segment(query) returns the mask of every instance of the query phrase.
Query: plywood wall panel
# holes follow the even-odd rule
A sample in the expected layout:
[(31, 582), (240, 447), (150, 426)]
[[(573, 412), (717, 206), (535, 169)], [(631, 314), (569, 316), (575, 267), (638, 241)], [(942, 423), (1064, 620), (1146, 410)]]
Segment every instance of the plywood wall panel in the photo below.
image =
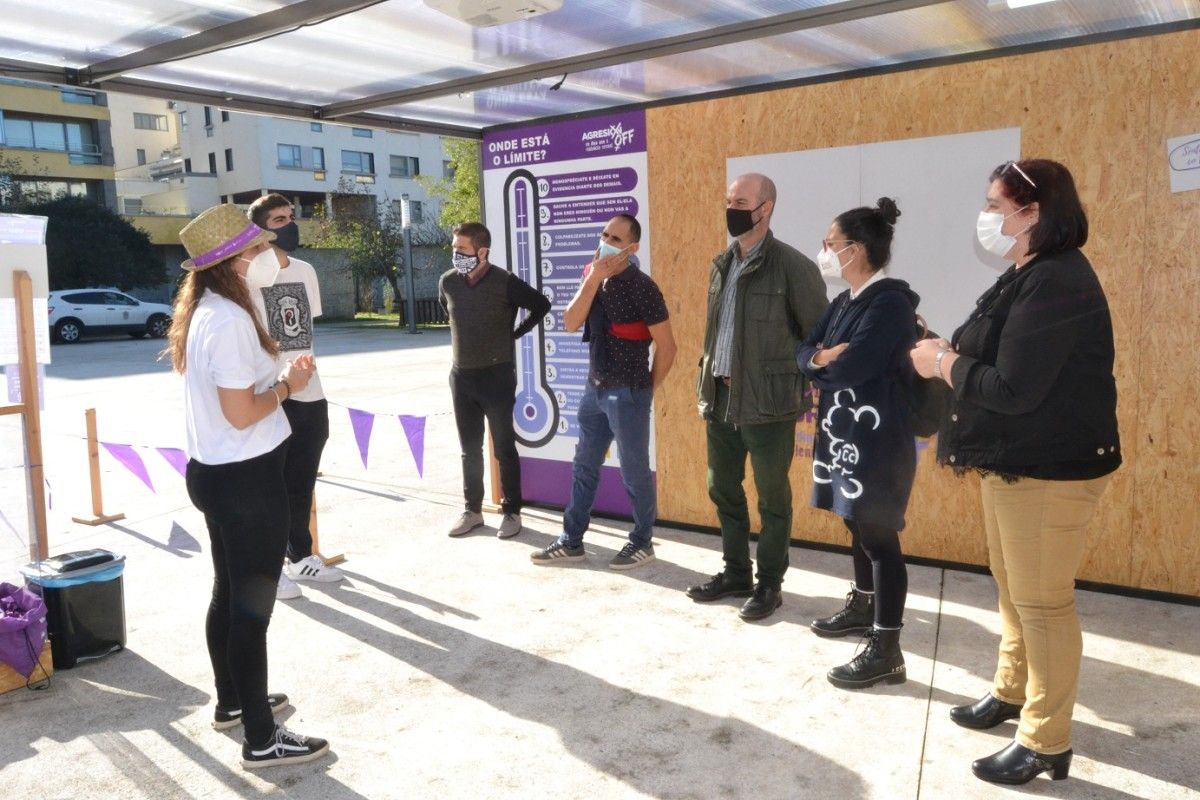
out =
[(1193, 34), (1177, 34), (1150, 39), (1152, 71), (1143, 145), (1146, 186), (1146, 224), (1141, 238), (1145, 244), (1126, 268), (1142, 275), (1139, 315), (1128, 320), (1129, 350), (1136, 355), (1136, 383), (1124, 400), (1137, 408), (1136, 458), (1129, 460), (1126, 472), (1132, 484), (1132, 583), (1143, 587), (1200, 596), (1200, 417), (1196, 412), (1200, 384), (1200, 191), (1170, 192), (1166, 140), (1200, 133), (1200, 38)]
[[(677, 364), (657, 402), (660, 517), (703, 526), (717, 524), (706, 492), (704, 427), (695, 410), (694, 389), (704, 324), (704, 304), (709, 262), (726, 245), (723, 217), (726, 158), (1020, 126), (1023, 155), (1056, 158), (1072, 168), (1090, 216), (1091, 238), (1086, 249), (1109, 295), (1116, 335), (1119, 413), (1126, 464), (1113, 480), (1094, 523), (1081, 578), (1200, 595), (1196, 497), (1200, 495), (1199, 422), (1187, 414), (1200, 390), (1196, 340), (1200, 289), (1196, 276), (1198, 193), (1171, 196), (1166, 188), (1165, 137), (1200, 131), (1196, 92), (1200, 30), (657, 108), (648, 111), (650, 200), (654, 227), (653, 262), (667, 299), (680, 349)], [(939, 469), (928, 449), (922, 453), (903, 543), (908, 553), (969, 563), (986, 563), (976, 478)], [(795, 500), (794, 537), (815, 541), (846, 543), (840, 520), (808, 508), (811, 458), (798, 456), (792, 472)], [(791, 193), (820, 191), (817, 185), (779, 185), (781, 205)], [(818, 243), (792, 241), (784, 230), (778, 237), (809, 253)]]

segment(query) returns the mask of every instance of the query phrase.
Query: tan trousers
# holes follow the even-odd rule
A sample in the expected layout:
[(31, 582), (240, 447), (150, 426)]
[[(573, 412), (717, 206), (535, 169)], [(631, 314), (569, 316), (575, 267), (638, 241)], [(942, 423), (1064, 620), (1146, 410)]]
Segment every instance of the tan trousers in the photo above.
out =
[(1057, 754), (1070, 748), (1071, 725), (1082, 652), (1082, 636), (1074, 599), (1074, 580), (1084, 552), (1086, 527), (1111, 476), (1081, 481), (1049, 481), (1025, 478), (1011, 484), (994, 475), (982, 479), (982, 498), (990, 566), (998, 588), (1002, 634), (993, 690), (995, 698), (1023, 706), (1016, 741), (1038, 753)]

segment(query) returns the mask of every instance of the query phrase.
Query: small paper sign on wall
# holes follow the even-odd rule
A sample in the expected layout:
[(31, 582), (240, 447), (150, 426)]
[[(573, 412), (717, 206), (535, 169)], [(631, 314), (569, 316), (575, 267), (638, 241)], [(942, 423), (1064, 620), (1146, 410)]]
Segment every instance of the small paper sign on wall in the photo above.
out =
[(1200, 133), (1168, 140), (1167, 145), (1171, 191), (1175, 193), (1200, 189)]

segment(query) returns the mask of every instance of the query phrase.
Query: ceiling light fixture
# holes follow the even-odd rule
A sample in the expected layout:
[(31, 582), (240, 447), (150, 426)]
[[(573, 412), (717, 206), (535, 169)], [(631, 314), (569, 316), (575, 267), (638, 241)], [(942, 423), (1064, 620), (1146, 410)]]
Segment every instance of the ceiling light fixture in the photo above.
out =
[(527, 19), (558, 10), (562, 7), (563, 0), (424, 0), (424, 4), (430, 8), (448, 15), (475, 27), (488, 27)]
[(1016, 9), (1055, 1), (1053, 0), (987, 0), (988, 10), (1012, 9)]

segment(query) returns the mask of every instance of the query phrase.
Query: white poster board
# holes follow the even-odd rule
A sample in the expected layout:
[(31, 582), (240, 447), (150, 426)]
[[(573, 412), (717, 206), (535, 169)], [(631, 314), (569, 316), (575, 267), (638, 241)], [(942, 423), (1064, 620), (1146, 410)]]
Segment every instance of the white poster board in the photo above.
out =
[[(739, 157), (726, 160), (729, 180), (748, 172), (764, 173), (776, 183), (779, 195), (771, 225), (775, 236), (815, 259), (830, 225), (838, 214), (858, 206), (873, 206), (881, 196), (894, 198), (902, 214), (896, 225), (889, 275), (907, 281), (921, 297), (919, 310), (934, 331), (947, 337), (967, 316), (977, 299), (1007, 265), (981, 249), (975, 236), (977, 214), (983, 207), (991, 170), (1007, 160), (1020, 158), (1020, 128), (1012, 128), (842, 147)], [(829, 280), (830, 299), (848, 287), (840, 280)]]
[(50, 349), (47, 298), (49, 294), (47, 260), (44, 242), (47, 218), (22, 215), (0, 214), (0, 365), (14, 365), (18, 359), (17, 326), (17, 313), (13, 289), (13, 276), (15, 271), (25, 271), (31, 276), (33, 287), (33, 303), (36, 355), (39, 364), (50, 364)]

